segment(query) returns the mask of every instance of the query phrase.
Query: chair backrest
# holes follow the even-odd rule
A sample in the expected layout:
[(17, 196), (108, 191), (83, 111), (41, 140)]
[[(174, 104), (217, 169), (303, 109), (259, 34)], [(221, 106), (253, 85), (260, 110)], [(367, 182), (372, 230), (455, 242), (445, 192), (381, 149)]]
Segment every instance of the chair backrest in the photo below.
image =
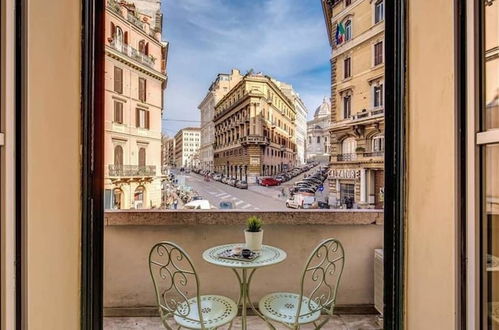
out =
[[(337, 291), (343, 270), (345, 258), (343, 246), (337, 239), (330, 238), (323, 241), (314, 249), (305, 264), (305, 267), (302, 275), (301, 282), (300, 294), (295, 322), (298, 323), (298, 318), (320, 311), (325, 311), (332, 315), (335, 303)], [(303, 309), (308, 312), (301, 312), (303, 303), (308, 304), (308, 308)], [(304, 302), (304, 296), (309, 298), (309, 301)], [(305, 291), (311, 287), (310, 291)]]
[[(191, 259), (185, 251), (175, 243), (165, 241), (157, 243), (153, 246), (149, 254), (149, 267), (150, 273), (154, 286), (158, 305), (161, 317), (164, 324), (168, 316), (178, 316), (196, 322), (200, 322), (202, 329), (204, 329), (204, 324), (201, 309), (201, 304), (199, 292), (199, 280)], [(189, 298), (186, 291), (191, 282), (195, 286), (197, 302), (197, 313), (200, 319), (194, 319), (187, 317), (191, 312), (191, 307), (188, 301)]]

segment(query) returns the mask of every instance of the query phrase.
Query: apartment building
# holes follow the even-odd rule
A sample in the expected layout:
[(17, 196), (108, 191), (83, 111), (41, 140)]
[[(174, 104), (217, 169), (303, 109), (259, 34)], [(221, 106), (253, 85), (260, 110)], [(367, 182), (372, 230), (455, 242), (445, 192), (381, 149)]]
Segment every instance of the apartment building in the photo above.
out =
[(175, 151), (175, 139), (172, 137), (164, 136), (163, 134), (162, 139), (162, 165), (163, 169), (168, 168), (174, 166), (175, 162), (175, 157), (174, 159)]
[(307, 126), (307, 122), (308, 110), (301, 98), (299, 94), (295, 91), (292, 85), (277, 81), (274, 81), (289, 99), (293, 101), (296, 113), (295, 127), (296, 143), (296, 161), (298, 165), (305, 164), (306, 160), (306, 146)]
[(273, 175), (292, 167), (296, 164), (296, 131), (295, 127), (296, 111), (293, 103), (273, 81), (271, 77), (260, 74), (249, 73), (216, 104), (214, 117), (215, 131), (214, 160), (215, 170), (228, 176), (246, 180), (253, 184), (259, 176)]
[(330, 189), (330, 203), (343, 207), (382, 208), (384, 195), (384, 32), (384, 0), (336, 0), (332, 1), (322, 0), (324, 15), (330, 44), (332, 49), (331, 64), (331, 121), (330, 134), (331, 172), (329, 177)]
[(214, 119), (215, 106), (221, 98), (227, 94), (231, 88), (238, 84), (243, 77), (238, 69), (234, 69), (228, 74), (222, 73), (218, 74), (216, 79), (211, 84), (205, 97), (198, 107), (200, 111), (201, 123), (201, 144), (199, 153), (200, 163), (200, 167), (205, 170), (214, 171), (214, 156), (213, 147), (215, 132), (213, 117)]
[(179, 168), (183, 167), (188, 168), (195, 168), (199, 167), (199, 152), (201, 136), (200, 128), (194, 127), (189, 127), (182, 129), (176, 134), (174, 139), (175, 161), (175, 166)]
[(105, 207), (116, 209), (143, 208), (159, 207), (161, 203), (161, 138), (163, 94), (167, 82), (166, 65), (168, 43), (162, 42), (160, 30), (151, 28), (152, 17), (139, 12), (133, 3), (108, 0), (106, 4), (105, 19), (105, 192)]

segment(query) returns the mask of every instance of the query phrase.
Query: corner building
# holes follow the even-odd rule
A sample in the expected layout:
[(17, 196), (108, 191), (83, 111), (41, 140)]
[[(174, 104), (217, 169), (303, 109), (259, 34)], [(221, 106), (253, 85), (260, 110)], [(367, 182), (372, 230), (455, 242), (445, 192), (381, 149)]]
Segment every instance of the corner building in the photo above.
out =
[(136, 209), (161, 207), (162, 156), (162, 130), (163, 92), (167, 85), (166, 65), (168, 44), (162, 41), (161, 26), (155, 23), (156, 15), (152, 17), (143, 13), (131, 2), (108, 0), (106, 3), (105, 22), (105, 152), (104, 156), (105, 168), (104, 189), (105, 207), (115, 209)]
[(383, 208), (384, 190), (384, 60), (384, 0), (322, 0), (323, 10), (332, 52), (331, 61), (331, 95), (330, 160), (331, 169), (329, 177), (330, 191), (329, 202), (339, 207)]
[(214, 160), (215, 170), (227, 176), (246, 180), (250, 183), (255, 183), (257, 177), (273, 175), (292, 167), (296, 164), (296, 147), (295, 130), (296, 113), (294, 104), (269, 77), (261, 74), (248, 74), (215, 105), (214, 123), (215, 127)]

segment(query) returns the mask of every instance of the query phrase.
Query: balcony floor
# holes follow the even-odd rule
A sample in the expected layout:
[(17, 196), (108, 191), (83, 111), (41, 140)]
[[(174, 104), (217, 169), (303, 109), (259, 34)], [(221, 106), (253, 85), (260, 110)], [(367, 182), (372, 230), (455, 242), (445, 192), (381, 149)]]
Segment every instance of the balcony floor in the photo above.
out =
[[(155, 317), (106, 317), (104, 320), (104, 330), (162, 330), (166, 329), (161, 325), (159, 318)], [(328, 330), (341, 330), (374, 329), (382, 329), (378, 323), (376, 315), (336, 315), (321, 329)], [(252, 330), (269, 329), (262, 320), (255, 316), (248, 316), (248, 329)], [(234, 323), (233, 329), (241, 329), (239, 316)], [(313, 329), (313, 325), (302, 326), (301, 329), (306, 330)], [(274, 324), (278, 330), (288, 329), (283, 326), (278, 326), (275, 322)], [(228, 329), (228, 326), (227, 326), (222, 329)]]

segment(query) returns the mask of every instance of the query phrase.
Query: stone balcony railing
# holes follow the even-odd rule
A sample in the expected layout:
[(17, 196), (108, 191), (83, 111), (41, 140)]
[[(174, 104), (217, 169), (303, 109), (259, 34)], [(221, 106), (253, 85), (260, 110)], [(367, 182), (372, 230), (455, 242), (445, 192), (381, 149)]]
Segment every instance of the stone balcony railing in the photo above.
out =
[(336, 161), (340, 162), (359, 161), (363, 160), (367, 158), (383, 158), (384, 156), (384, 151), (378, 151), (374, 152), (367, 152), (351, 153), (347, 153), (337, 154), (336, 157)]
[(384, 118), (384, 108), (380, 107), (369, 110), (364, 110), (356, 113), (352, 115), (348, 118), (343, 119), (339, 121), (334, 122), (330, 125), (333, 127), (353, 124), (370, 120), (378, 120)]
[(264, 136), (253, 135), (250, 135), (239, 138), (239, 142), (243, 145), (252, 145), (250, 144), (259, 145), (267, 145), (270, 143), (269, 142), (268, 138)]
[(139, 177), (156, 176), (156, 165), (147, 165), (143, 166), (135, 165), (116, 165), (112, 164), (108, 166), (109, 176), (112, 177)]
[[(117, 210), (106, 212), (104, 218), (105, 252), (104, 261), (104, 313), (108, 316), (154, 316), (157, 312), (154, 292), (148, 269), (148, 253), (154, 244), (161, 241), (172, 241), (184, 248), (191, 257), (200, 279), (202, 294), (219, 294), (238, 299), (239, 287), (233, 272), (229, 269), (208, 264), (202, 258), (202, 252), (211, 247), (227, 243), (244, 242), (245, 220), (252, 215), (262, 217), (265, 223), (263, 243), (278, 247), (287, 252), (287, 259), (282, 263), (260, 269), (254, 274), (251, 286), (251, 298), (255, 303), (265, 294), (278, 291), (295, 292), (299, 289), (301, 273), (306, 259), (312, 250), (322, 239), (334, 237), (340, 240), (344, 246), (346, 262), (338, 293), (336, 312), (341, 310), (356, 313), (374, 312), (374, 250), (383, 247), (383, 210), (315, 210), (293, 211), (248, 211), (200, 210), (195, 212), (184, 210)], [(192, 296), (194, 288), (190, 282), (183, 290)]]
[(155, 60), (154, 58), (150, 56), (143, 53), (129, 45), (122, 43), (117, 42), (116, 39), (115, 39), (110, 42), (110, 46), (114, 49), (130, 58), (135, 60), (152, 68), (154, 68)]

